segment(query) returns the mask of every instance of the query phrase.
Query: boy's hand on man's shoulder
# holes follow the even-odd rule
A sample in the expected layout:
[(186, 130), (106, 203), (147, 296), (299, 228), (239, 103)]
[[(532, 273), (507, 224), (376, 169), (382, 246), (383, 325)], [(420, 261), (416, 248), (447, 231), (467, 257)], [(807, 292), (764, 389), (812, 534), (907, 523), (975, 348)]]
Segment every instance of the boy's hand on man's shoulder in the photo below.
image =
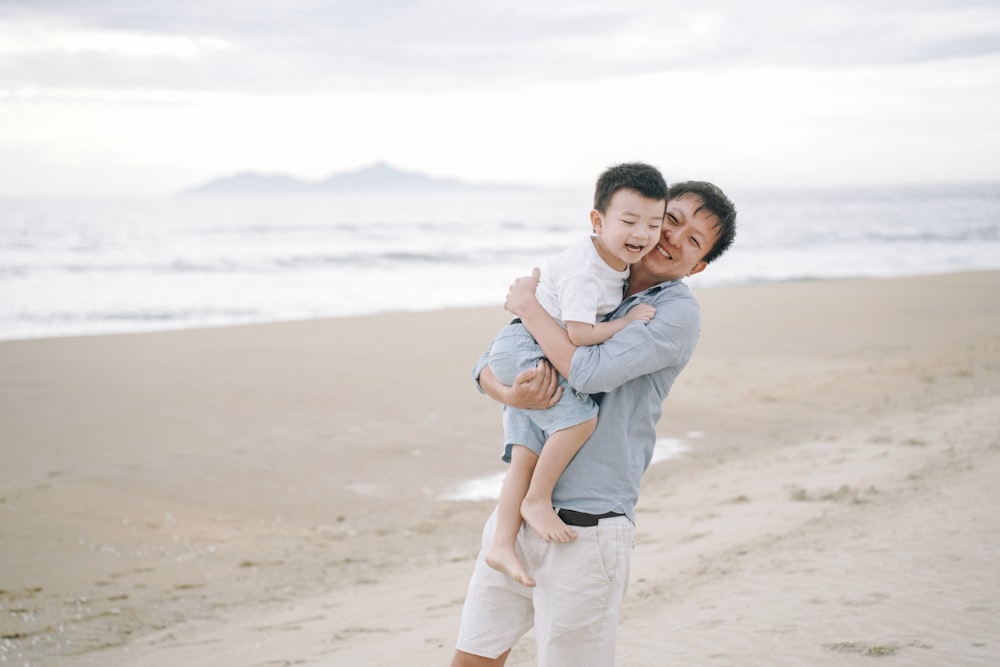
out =
[(648, 322), (652, 320), (656, 312), (656, 308), (648, 304), (640, 303), (630, 309), (625, 316), (625, 319), (631, 322), (634, 321), (641, 321)]

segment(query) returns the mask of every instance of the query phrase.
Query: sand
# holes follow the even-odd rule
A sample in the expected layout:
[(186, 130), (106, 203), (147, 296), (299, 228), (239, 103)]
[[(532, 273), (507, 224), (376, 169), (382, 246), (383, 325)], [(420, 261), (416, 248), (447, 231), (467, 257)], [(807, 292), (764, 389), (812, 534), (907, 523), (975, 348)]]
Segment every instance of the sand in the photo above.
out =
[[(471, 362), (508, 316), (498, 307), (160, 333), (3, 342), (0, 350), (0, 663), (72, 666), (446, 665), (451, 657), (461, 602), (490, 500), (444, 500), (463, 482), (501, 473), (499, 408), (471, 387)], [(657, 433), (688, 445), (685, 455), (652, 466), (644, 481), (632, 573), (619, 640), (618, 665), (802, 666), (807, 665), (998, 665), (1000, 652), (1000, 271), (929, 277), (783, 284), (697, 290), (706, 324), (699, 350), (669, 399)], [(508, 665), (534, 665), (533, 637), (515, 647)]]

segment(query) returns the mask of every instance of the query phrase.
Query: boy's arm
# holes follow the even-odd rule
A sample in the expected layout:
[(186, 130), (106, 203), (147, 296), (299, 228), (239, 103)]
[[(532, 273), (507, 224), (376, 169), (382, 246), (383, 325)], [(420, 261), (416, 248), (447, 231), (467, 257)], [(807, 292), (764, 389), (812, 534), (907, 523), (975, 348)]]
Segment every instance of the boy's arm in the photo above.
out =
[(647, 304), (639, 304), (634, 307), (623, 317), (604, 322), (590, 323), (570, 321), (566, 321), (566, 331), (572, 343), (577, 346), (583, 346), (596, 345), (604, 342), (623, 329), (631, 321), (642, 321), (649, 322), (655, 314), (655, 308)]
[(697, 304), (692, 298), (674, 300), (645, 326), (628, 326), (603, 344), (576, 348), (565, 331), (540, 305), (533, 295), (541, 272), (536, 268), (530, 277), (518, 278), (510, 288), (505, 306), (511, 312), (518, 315), (539, 344), (554, 367), (578, 390), (590, 394), (609, 391), (630, 380), (666, 367), (683, 363), (690, 356), (700, 332), (700, 320)]
[[(531, 277), (518, 277), (510, 287), (505, 304), (506, 309), (519, 317), (525, 326), (541, 347), (550, 363), (564, 377), (569, 378), (571, 362), (577, 347), (567, 329), (563, 328), (541, 305), (536, 299), (535, 294), (540, 276), (540, 269), (534, 268)], [(596, 327), (606, 325), (610, 331), (599, 343), (625, 328), (632, 321), (642, 319), (647, 321), (652, 318), (655, 311), (650, 305), (641, 309), (637, 306), (629, 312), (636, 311), (632, 318), (627, 317), (590, 326)], [(587, 345), (597, 343), (581, 343)]]
[(564, 377), (568, 378), (573, 355), (577, 348), (570, 339), (566, 330), (555, 321), (536, 299), (535, 294), (540, 276), (540, 269), (534, 268), (531, 276), (517, 278), (511, 286), (504, 307), (519, 318), (541, 347), (551, 365)]

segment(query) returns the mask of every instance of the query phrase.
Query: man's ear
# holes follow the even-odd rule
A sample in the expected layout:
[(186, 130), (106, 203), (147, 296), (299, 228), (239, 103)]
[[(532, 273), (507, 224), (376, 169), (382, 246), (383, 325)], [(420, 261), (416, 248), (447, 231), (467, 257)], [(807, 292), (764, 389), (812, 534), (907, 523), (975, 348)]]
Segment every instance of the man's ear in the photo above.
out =
[(689, 273), (688, 276), (694, 275), (704, 270), (708, 265), (705, 261), (700, 261), (695, 265)]
[(603, 224), (603, 217), (601, 213), (596, 209), (592, 209), (590, 212), (590, 216), (592, 227), (594, 232), (600, 232), (602, 228)]

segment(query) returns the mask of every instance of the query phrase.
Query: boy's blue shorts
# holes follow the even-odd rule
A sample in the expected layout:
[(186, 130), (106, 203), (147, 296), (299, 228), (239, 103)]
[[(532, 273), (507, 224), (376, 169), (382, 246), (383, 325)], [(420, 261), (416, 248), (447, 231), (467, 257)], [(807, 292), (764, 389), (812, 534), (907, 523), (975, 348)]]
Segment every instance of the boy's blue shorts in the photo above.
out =
[[(509, 462), (511, 445), (524, 445), (539, 454), (548, 434), (580, 424), (598, 415), (598, 406), (588, 395), (579, 393), (560, 374), (559, 382), (563, 392), (558, 404), (544, 410), (518, 409), (505, 406), (503, 412), (504, 440), (505, 444), (502, 459)], [(539, 360), (545, 356), (541, 348), (522, 324), (514, 323), (502, 329), (492, 341), (488, 357), (490, 369), (495, 377), (504, 384), (513, 385), (515, 378), (523, 371), (537, 366)]]

